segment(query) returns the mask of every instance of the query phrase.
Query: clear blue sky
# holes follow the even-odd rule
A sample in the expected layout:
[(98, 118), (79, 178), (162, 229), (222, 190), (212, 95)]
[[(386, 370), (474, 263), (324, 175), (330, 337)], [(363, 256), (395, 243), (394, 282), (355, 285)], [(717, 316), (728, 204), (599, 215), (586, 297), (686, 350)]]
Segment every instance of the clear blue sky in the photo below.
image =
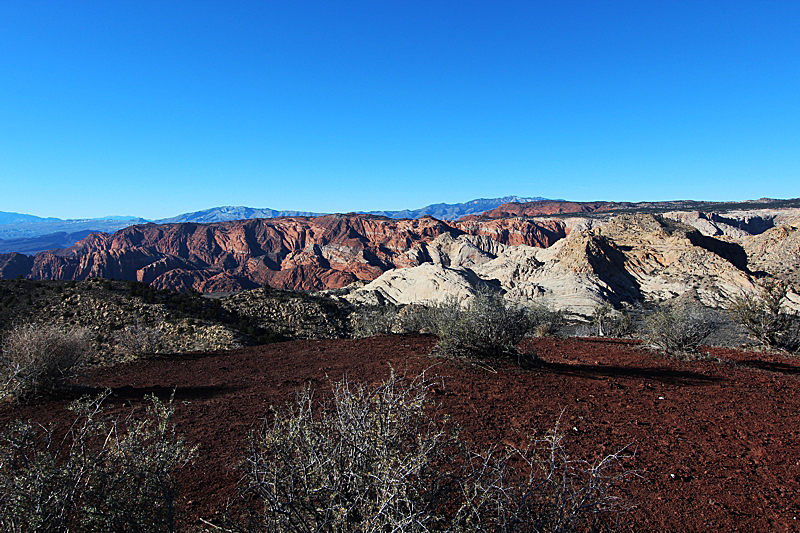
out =
[(223, 204), (330, 212), (410, 208), (511, 194), (585, 200), (735, 199), (800, 197), (800, 1), (782, 1), (451, 1), (110, 1), (6, 0), (0, 4), (0, 210), (70, 218), (127, 215), (160, 218)]

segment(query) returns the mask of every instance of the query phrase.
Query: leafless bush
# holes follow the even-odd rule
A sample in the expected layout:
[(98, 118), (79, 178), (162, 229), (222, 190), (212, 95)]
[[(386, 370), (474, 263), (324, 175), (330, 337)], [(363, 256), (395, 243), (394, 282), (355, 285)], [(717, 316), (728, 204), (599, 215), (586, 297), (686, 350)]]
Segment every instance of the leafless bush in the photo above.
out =
[(605, 302), (595, 308), (592, 317), (592, 325), (597, 335), (602, 337), (606, 336), (618, 338), (635, 335), (636, 329), (636, 322), (633, 317), (629, 312), (615, 310), (611, 304)]
[(698, 346), (710, 336), (718, 325), (711, 314), (702, 305), (685, 302), (675, 302), (671, 305), (664, 304), (656, 311), (646, 318), (646, 324), (649, 330), (647, 340), (651, 345), (673, 355), (695, 353)]
[(563, 434), (556, 429), (524, 449), (495, 447), (484, 451), (472, 451), (442, 419), (433, 414), (425, 393), (430, 384), (424, 375), (410, 381), (393, 375), (376, 387), (369, 389), (343, 381), (334, 385), (332, 406), (317, 402), (308, 388), (298, 395), (296, 403), (275, 413), (259, 432), (252, 435), (245, 465), (245, 496), (251, 505), (250, 513), (230, 521), (217, 531), (254, 532), (258, 531), (359, 533), (453, 531), (482, 533), (526, 531), (569, 532), (588, 528), (598, 532), (603, 518), (622, 508), (621, 501), (614, 496), (614, 489), (633, 472), (622, 464), (628, 454), (623, 450), (592, 462), (573, 459), (566, 452)]
[(18, 400), (31, 398), (39, 395), (53, 392), (67, 382), (76, 367), (93, 353), (89, 329), (36, 322), (17, 325), (9, 332), (3, 342), (0, 360), (0, 396), (8, 395)]
[(27, 532), (107, 531), (114, 532), (175, 532), (178, 487), (171, 473), (186, 463), (193, 453), (176, 434), (171, 420), (174, 410), (172, 403), (164, 404), (154, 397), (145, 417), (141, 419), (111, 420), (102, 415), (101, 404), (107, 393), (94, 399), (77, 402), (73, 407), (78, 416), (65, 438), (57, 438), (53, 429), (37, 426), (30, 422), (18, 422), (0, 437), (0, 526), (4, 531)]
[(145, 355), (155, 354), (161, 347), (162, 331), (155, 327), (146, 327), (137, 322), (135, 325), (129, 325), (116, 335), (117, 344), (128, 354), (135, 357), (139, 357)]
[(619, 512), (628, 510), (630, 506), (613, 492), (627, 478), (637, 474), (624, 464), (635, 455), (627, 447), (591, 461), (571, 457), (564, 442), (564, 435), (557, 421), (555, 428), (542, 437), (532, 439), (526, 448), (509, 447), (469, 453), (464, 482), (460, 483), (460, 507), (453, 520), (454, 530), (485, 533), (530, 531), (534, 532), (561, 533), (580, 531), (614, 531)]
[(273, 414), (273, 420), (250, 438), (250, 447), (245, 465), (246, 493), (261, 505), (260, 521), (251, 521), (246, 531), (303, 532), (342, 532), (427, 531), (436, 518), (429, 508), (429, 493), (436, 488), (432, 480), (439, 476), (435, 468), (450, 438), (443, 428), (425, 412), (425, 388), (429, 385), (423, 375), (409, 384), (394, 375), (374, 389), (355, 386), (344, 379), (333, 387), (333, 405), (323, 406), (316, 403), (309, 388), (302, 391), (294, 405)]
[(745, 294), (734, 299), (729, 309), (733, 320), (746, 330), (750, 336), (764, 346), (784, 349), (790, 351), (797, 351), (800, 347), (800, 316), (785, 310), (782, 305), (789, 289), (785, 283), (775, 282), (767, 282), (763, 286), (759, 295)]

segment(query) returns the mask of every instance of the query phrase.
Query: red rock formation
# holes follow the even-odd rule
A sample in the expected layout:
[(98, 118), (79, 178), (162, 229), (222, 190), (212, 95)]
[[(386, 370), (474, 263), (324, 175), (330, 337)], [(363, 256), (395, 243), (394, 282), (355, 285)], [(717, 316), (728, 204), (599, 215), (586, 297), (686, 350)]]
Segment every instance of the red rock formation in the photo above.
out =
[(172, 224), (131, 226), (110, 235), (92, 234), (69, 249), (41, 252), (34, 257), (28, 275), (34, 279), (81, 279), (100, 277), (142, 281), (159, 288), (195, 289), (206, 292), (235, 291), (267, 283), (274, 287), (309, 290), (340, 287), (358, 280), (372, 280), (390, 268), (416, 266), (421, 263), (420, 245), (431, 241), (443, 233), (487, 235), (505, 244), (524, 244), (543, 247), (548, 246), (566, 234), (562, 223), (557, 221), (537, 222), (519, 219), (457, 222), (452, 225), (429, 217), (413, 220), (400, 220), (364, 215), (332, 215), (321, 217), (299, 217), (246, 220), (208, 224)]
[(470, 215), (462, 217), (461, 221), (470, 220), (480, 220), (524, 216), (543, 216), (570, 213), (586, 213), (618, 209), (625, 204), (610, 202), (571, 202), (546, 200), (526, 203), (511, 203), (503, 204), (496, 208), (478, 215)]
[(541, 221), (535, 221), (519, 218), (504, 218), (506, 219), (483, 220), (460, 220), (452, 223), (466, 233), (474, 235), (486, 235), (501, 243), (511, 245), (523, 245), (546, 248), (565, 236), (568, 232), (563, 222), (554, 219)]

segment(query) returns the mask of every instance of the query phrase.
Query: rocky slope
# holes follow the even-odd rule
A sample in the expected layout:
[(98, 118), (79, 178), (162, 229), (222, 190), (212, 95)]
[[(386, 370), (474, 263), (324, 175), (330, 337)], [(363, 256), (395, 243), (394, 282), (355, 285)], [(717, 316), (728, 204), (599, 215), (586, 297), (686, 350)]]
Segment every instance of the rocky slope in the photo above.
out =
[(736, 217), (752, 215), (757, 217), (763, 214), (769, 217), (771, 213), (800, 208), (800, 198), (781, 200), (764, 198), (757, 200), (741, 202), (710, 202), (683, 200), (654, 202), (609, 202), (605, 201), (589, 202), (572, 202), (561, 200), (543, 200), (531, 202), (515, 202), (503, 204), (494, 209), (466, 218), (473, 219), (492, 219), (516, 216), (531, 217), (549, 216), (580, 213), (593, 216), (597, 215), (606, 216), (617, 214), (660, 214), (677, 211), (682, 212), (700, 211), (718, 214), (732, 214)]
[[(350, 304), (320, 295), (261, 288), (224, 297), (208, 298), (194, 292), (161, 291), (140, 283), (94, 279), (86, 281), (38, 281), (13, 279), (0, 281), (0, 338), (18, 323), (39, 322), (89, 328), (97, 353), (94, 363), (114, 363), (155, 353), (168, 354), (229, 349), (281, 340), (351, 337), (350, 318), (353, 308)], [(138, 342), (139, 349), (131, 349)]]

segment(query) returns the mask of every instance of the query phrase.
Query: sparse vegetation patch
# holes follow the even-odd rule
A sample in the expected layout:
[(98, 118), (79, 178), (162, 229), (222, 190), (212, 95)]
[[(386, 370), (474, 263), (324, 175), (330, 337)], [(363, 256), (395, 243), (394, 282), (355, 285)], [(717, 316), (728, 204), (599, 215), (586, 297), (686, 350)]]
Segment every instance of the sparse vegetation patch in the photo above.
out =
[(648, 316), (645, 321), (648, 329), (646, 340), (652, 346), (674, 356), (686, 356), (696, 352), (698, 347), (713, 333), (716, 327), (716, 322), (710, 313), (698, 303), (679, 300), (668, 303), (662, 303), (657, 310)]
[(23, 400), (54, 392), (68, 381), (76, 367), (90, 357), (93, 350), (89, 329), (37, 322), (19, 324), (7, 333), (2, 343), (2, 352), (0, 356), (0, 396), (9, 396), (17, 400)]
[(623, 466), (624, 449), (593, 462), (573, 459), (566, 451), (564, 437), (558, 428), (523, 448), (499, 446), (476, 451), (442, 418), (437, 416), (426, 392), (434, 384), (423, 375), (409, 381), (393, 374), (376, 387), (357, 386), (345, 380), (334, 384), (331, 402), (318, 401), (307, 387), (299, 394), (295, 403), (274, 412), (259, 432), (252, 434), (244, 468), (244, 496), (250, 507), (242, 514), (232, 516), (218, 531), (330, 532), (423, 532), (436, 531), (489, 532), (535, 531), (542, 532), (603, 531), (604, 519), (623, 507), (614, 492), (632, 472)]
[(13, 425), (0, 435), (0, 526), (3, 531), (63, 533), (74, 531), (94, 531), (156, 533), (176, 531), (177, 504), (178, 487), (173, 476), (174, 471), (187, 463), (194, 453), (175, 432), (172, 422), (174, 410), (172, 401), (166, 404), (153, 397), (145, 418), (110, 419), (103, 414), (101, 405), (108, 392), (96, 398), (76, 402), (72, 408), (77, 414), (77, 419), (63, 438), (52, 429), (21, 421)]
[(787, 283), (768, 281), (762, 287), (759, 295), (745, 294), (734, 299), (730, 308), (731, 317), (755, 340), (766, 347), (778, 348), (793, 352), (800, 350), (800, 316), (787, 310), (783, 307), (788, 291)]

